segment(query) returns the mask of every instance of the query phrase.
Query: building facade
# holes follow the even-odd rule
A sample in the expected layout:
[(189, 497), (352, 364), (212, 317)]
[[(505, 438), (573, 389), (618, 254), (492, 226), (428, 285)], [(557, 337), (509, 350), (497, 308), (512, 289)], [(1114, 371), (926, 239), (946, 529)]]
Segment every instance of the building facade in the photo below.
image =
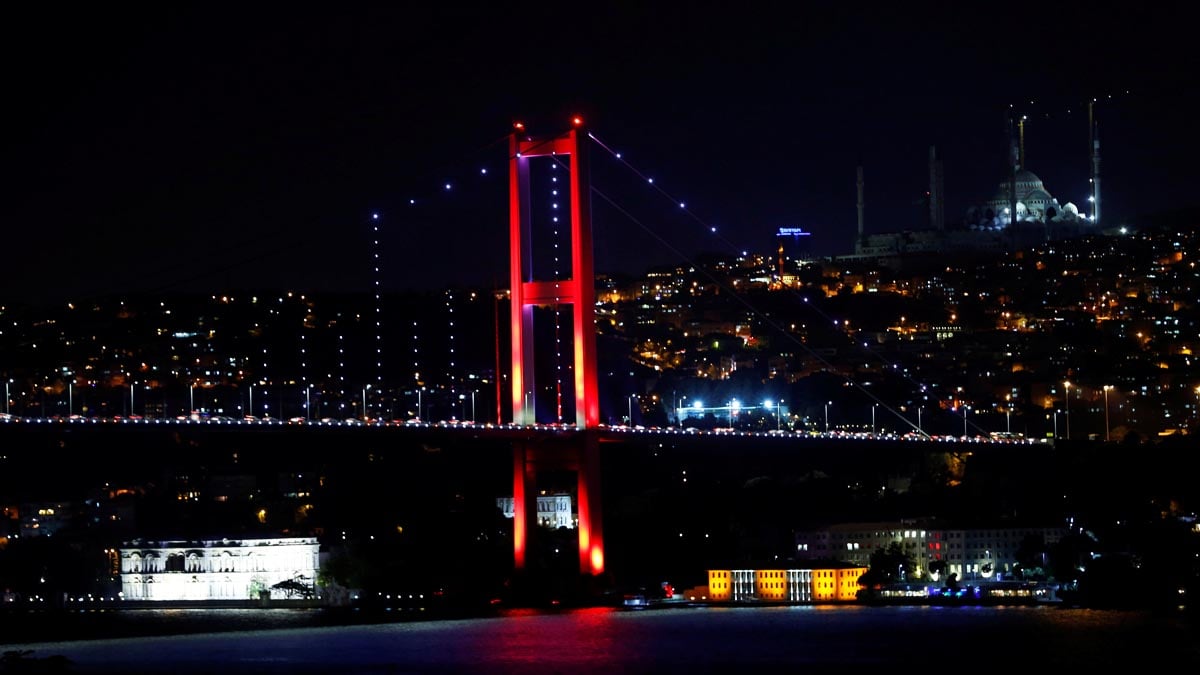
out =
[(259, 539), (191, 541), (131, 541), (119, 550), (122, 596), (124, 600), (159, 601), (251, 600), (259, 598), (261, 593), (282, 582), (292, 582), (289, 587), (314, 589), (319, 566), (319, 545), (316, 538), (282, 538), (278, 539)]
[(903, 578), (923, 579), (930, 577), (930, 564), (936, 561), (945, 562), (945, 574), (955, 574), (961, 581), (1010, 579), (1015, 575), (1018, 551), (1028, 541), (1039, 541), (1048, 548), (1067, 534), (1066, 527), (940, 528), (917, 522), (900, 521), (840, 524), (821, 529), (795, 533), (796, 557), (801, 560), (844, 560), (852, 564), (869, 567), (872, 553), (896, 543), (915, 564), (915, 569), (901, 571)]
[[(555, 493), (557, 494), (539, 494), (537, 498), (537, 521), (540, 526), (556, 529), (561, 528), (574, 529), (577, 524), (577, 516), (573, 511), (571, 495), (567, 494)], [(499, 497), (497, 501), (497, 506), (506, 518), (514, 518), (514, 501), (512, 497)]]
[(866, 567), (845, 566), (847, 567), (708, 570), (708, 594), (706, 600), (714, 602), (757, 602), (802, 603), (846, 602), (857, 600), (859, 588), (858, 579), (868, 571)]

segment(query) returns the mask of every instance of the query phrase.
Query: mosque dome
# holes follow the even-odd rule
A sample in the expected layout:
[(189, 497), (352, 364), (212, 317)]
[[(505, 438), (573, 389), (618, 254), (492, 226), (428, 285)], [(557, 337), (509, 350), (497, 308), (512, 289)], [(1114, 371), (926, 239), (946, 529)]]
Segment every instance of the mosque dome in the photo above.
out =
[[(1001, 222), (1008, 220), (1007, 213), (1014, 197), (1018, 200), (1017, 221), (1033, 220), (1044, 221), (1046, 217), (1046, 206), (1057, 205), (1057, 201), (1046, 189), (1040, 177), (1027, 169), (1021, 168), (1016, 171), (1014, 176), (1000, 182), (994, 197), (983, 206), (997, 216)], [(1009, 192), (1015, 177), (1015, 196)]]
[(1035, 174), (1027, 169), (1021, 168), (1016, 173), (1016, 180), (1018, 184), (1026, 183), (1029, 184), (1035, 184), (1039, 187), (1043, 185), (1042, 180)]
[(1053, 202), (1053, 198), (1043, 189), (1034, 189), (1025, 196), (1024, 200), (1033, 203), (1049, 203)]

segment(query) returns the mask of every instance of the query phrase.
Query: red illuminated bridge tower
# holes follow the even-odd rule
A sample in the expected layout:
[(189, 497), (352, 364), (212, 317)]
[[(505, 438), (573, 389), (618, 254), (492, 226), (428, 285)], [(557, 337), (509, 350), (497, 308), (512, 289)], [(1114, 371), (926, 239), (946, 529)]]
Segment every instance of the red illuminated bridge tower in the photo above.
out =
[[(534, 423), (538, 389), (534, 381), (538, 356), (550, 357), (556, 348), (535, 349), (534, 308), (571, 306), (575, 427), (582, 431), (565, 443), (518, 443), (514, 448), (514, 562), (517, 570), (525, 570), (530, 543), (537, 532), (537, 479), (539, 472), (563, 471), (577, 474), (577, 501), (580, 573), (594, 576), (603, 573), (605, 565), (600, 511), (598, 442), (594, 430), (599, 426), (599, 415), (594, 314), (595, 298), (589, 184), (586, 153), (587, 136), (578, 117), (570, 131), (557, 136), (531, 137), (519, 123), (510, 139), (510, 244), (511, 286), (511, 384), (513, 423), (525, 425)], [(535, 279), (530, 196), (531, 162), (535, 158), (567, 168), (567, 194), (555, 198), (569, 197), (571, 264), (569, 279), (556, 270), (552, 279)]]

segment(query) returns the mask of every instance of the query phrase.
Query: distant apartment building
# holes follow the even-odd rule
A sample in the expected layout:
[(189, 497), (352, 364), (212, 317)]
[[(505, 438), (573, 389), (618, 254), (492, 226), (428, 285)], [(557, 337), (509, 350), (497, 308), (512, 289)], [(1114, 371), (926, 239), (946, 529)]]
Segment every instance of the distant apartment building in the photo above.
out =
[(313, 589), (320, 564), (317, 538), (296, 538), (184, 541), (130, 541), (119, 549), (119, 564), (123, 599), (137, 601), (209, 601), (258, 599), (264, 591), (276, 597), (288, 597), (303, 588)]
[(946, 575), (955, 574), (961, 580), (986, 579), (1003, 580), (1015, 574), (1018, 552), (1025, 542), (1039, 539), (1044, 546), (1052, 546), (1067, 534), (1066, 527), (943, 528), (916, 521), (856, 523), (839, 524), (820, 529), (795, 533), (797, 560), (840, 560), (869, 568), (872, 553), (896, 543), (915, 563), (916, 569), (897, 571), (900, 578), (923, 578), (928, 576), (930, 563), (944, 561)]
[(18, 508), (20, 526), (19, 531), (20, 537), (50, 537), (69, 525), (74, 515), (74, 505), (68, 502), (36, 502), (23, 504)]

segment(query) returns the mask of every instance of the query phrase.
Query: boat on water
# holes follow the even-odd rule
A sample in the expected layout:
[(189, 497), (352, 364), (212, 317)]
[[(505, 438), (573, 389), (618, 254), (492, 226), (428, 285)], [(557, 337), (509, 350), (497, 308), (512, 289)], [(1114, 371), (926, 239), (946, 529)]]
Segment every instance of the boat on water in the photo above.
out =
[(1026, 581), (1001, 580), (943, 586), (908, 583), (898, 583), (886, 584), (863, 590), (860, 599), (871, 604), (915, 604), (968, 605), (1055, 604), (1061, 602), (1056, 584)]

